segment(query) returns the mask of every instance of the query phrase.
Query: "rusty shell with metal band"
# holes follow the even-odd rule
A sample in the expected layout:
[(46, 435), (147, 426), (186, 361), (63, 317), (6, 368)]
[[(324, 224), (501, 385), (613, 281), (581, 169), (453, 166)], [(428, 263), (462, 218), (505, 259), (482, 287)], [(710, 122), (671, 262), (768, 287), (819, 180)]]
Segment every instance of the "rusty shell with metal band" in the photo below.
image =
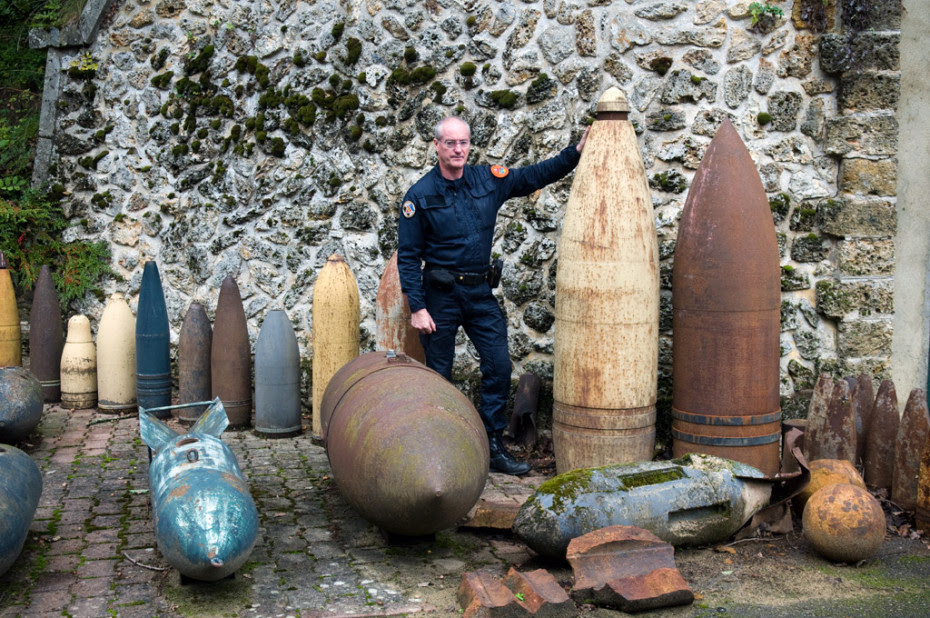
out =
[(394, 350), (399, 353), (403, 353), (425, 364), (425, 353), (419, 338), (419, 333), (412, 327), (410, 309), (406, 295), (402, 292), (397, 264), (397, 252), (395, 251), (388, 262), (380, 280), (376, 298), (376, 349), (381, 350)]
[(323, 395), (321, 412), (322, 434), (336, 484), (346, 501), (366, 519), (388, 532), (405, 536), (427, 535), (451, 526), (473, 507), (483, 491), (488, 474), (489, 452), (487, 437), (482, 421), (470, 401), (439, 374), (407, 356), (381, 352), (371, 352), (358, 356), (334, 374)]
[(233, 451), (219, 438), (229, 423), (220, 398), (215, 398), (186, 435), (181, 435), (156, 417), (157, 410), (140, 409), (140, 432), (142, 440), (155, 453), (149, 465), (149, 481), (157, 545), (164, 558), (185, 577), (205, 581), (217, 581), (235, 572), (248, 558), (258, 537), (258, 513)]
[(211, 386), (213, 396), (221, 398), (232, 428), (248, 428), (252, 420), (252, 363), (251, 350), (246, 319), (239, 289), (235, 279), (228, 274), (222, 283), (217, 304), (211, 351)]
[(553, 390), (553, 443), (558, 471), (651, 459), (654, 451), (657, 386), (659, 302), (658, 248), (651, 195), (634, 128), (627, 116), (629, 108), (622, 91), (610, 87), (597, 103), (597, 118), (592, 125), (573, 180), (558, 248), (558, 266), (556, 275)]
[(38, 467), (28, 454), (10, 445), (0, 444), (0, 577), (4, 574), (14, 563), (22, 550), (42, 492), (42, 476)]
[(680, 220), (673, 268), (673, 451), (676, 458), (693, 451), (738, 460), (773, 475), (779, 471), (781, 416), (779, 393), (780, 279), (779, 254), (773, 219), (760, 176), (744, 143), (729, 120), (724, 120), (708, 147), (693, 179)]
[(50, 270), (47, 265), (42, 265), (35, 287), (32, 307), (30, 313), (29, 348), (30, 371), (41, 381), (44, 401), (50, 403), (57, 402), (61, 400), (60, 377), (60, 363), (64, 340), (64, 336), (60, 303), (53, 283)]

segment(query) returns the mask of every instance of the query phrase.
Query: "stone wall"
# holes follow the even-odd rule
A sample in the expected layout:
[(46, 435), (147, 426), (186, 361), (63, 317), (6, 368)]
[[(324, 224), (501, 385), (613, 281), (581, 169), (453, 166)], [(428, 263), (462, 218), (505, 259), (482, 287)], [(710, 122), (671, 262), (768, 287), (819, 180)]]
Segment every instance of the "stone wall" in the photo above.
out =
[[(705, 0), (699, 2), (647, 1), (348, 0), (344, 1), (126, 0), (113, 8), (92, 46), (61, 49), (50, 180), (68, 190), (69, 235), (111, 241), (114, 268), (126, 278), (106, 285), (136, 298), (144, 260), (159, 261), (175, 340), (189, 302), (200, 300), (212, 315), (221, 279), (232, 272), (241, 288), (253, 342), (265, 312), (280, 305), (295, 323), (304, 359), (310, 356), (312, 332), (310, 305), (315, 278), (329, 254), (342, 253), (355, 273), (362, 301), (364, 350), (373, 346), (375, 294), (381, 271), (396, 246), (396, 216), (403, 193), (434, 161), (430, 139), (435, 121), (450, 113), (466, 117), (473, 129), (472, 162), (521, 166), (551, 155), (578, 138), (603, 90), (618, 85), (630, 100), (654, 202), (662, 271), (659, 396), (666, 407), (671, 397), (671, 276), (678, 222), (692, 174), (722, 118), (731, 118), (755, 159), (771, 203), (782, 256), (782, 393), (788, 415), (798, 415), (817, 371), (887, 373), (892, 334), (897, 130), (899, 3), (807, 0), (778, 3), (786, 15), (756, 23), (748, 2)], [(506, 261), (500, 297), (508, 319), (515, 376), (526, 369), (551, 378), (554, 273), (559, 229), (572, 177), (527, 198), (510, 200), (500, 212), (495, 249)], [(462, 338), (455, 366), (466, 390), (473, 387), (477, 364), (473, 348)], [(71, 309), (98, 319), (103, 305), (91, 296)]]

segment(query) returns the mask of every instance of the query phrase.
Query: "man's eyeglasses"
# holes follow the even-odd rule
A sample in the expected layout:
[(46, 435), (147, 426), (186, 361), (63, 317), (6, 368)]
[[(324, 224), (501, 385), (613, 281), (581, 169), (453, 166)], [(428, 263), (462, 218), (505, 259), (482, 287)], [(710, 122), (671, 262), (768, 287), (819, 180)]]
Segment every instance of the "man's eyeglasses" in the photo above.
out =
[(448, 149), (453, 149), (457, 145), (462, 148), (468, 148), (470, 144), (470, 140), (465, 139), (461, 140), (444, 140), (440, 142)]

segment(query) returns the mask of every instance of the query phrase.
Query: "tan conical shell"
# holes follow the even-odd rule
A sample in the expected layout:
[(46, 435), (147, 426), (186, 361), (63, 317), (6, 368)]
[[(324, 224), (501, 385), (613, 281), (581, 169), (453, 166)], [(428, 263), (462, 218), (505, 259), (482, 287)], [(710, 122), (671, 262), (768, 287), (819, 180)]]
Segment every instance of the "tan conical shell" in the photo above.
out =
[(136, 388), (136, 356), (135, 337), (136, 319), (124, 297), (119, 293), (114, 293), (110, 297), (100, 319), (97, 338), (97, 376), (98, 406), (102, 412), (117, 412), (135, 407), (137, 403)]
[(66, 408), (79, 409), (93, 408), (97, 401), (97, 374), (96, 351), (92, 336), (88, 318), (83, 315), (75, 315), (69, 319), (66, 340), (63, 348), (61, 362), (61, 405)]
[(313, 340), (312, 383), (313, 434), (319, 436), (323, 433), (320, 413), (323, 393), (333, 375), (344, 365), (359, 355), (359, 333), (360, 313), (358, 287), (352, 272), (342, 256), (333, 253), (320, 273), (314, 287), (312, 303)]

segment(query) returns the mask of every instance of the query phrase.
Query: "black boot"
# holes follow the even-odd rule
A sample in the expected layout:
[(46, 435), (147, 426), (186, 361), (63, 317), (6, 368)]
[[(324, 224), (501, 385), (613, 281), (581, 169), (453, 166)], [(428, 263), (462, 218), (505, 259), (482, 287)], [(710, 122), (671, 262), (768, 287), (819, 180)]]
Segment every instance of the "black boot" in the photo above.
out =
[(532, 469), (528, 463), (516, 461), (504, 445), (501, 432), (488, 433), (490, 456), (490, 470), (511, 475), (522, 475), (527, 473)]

